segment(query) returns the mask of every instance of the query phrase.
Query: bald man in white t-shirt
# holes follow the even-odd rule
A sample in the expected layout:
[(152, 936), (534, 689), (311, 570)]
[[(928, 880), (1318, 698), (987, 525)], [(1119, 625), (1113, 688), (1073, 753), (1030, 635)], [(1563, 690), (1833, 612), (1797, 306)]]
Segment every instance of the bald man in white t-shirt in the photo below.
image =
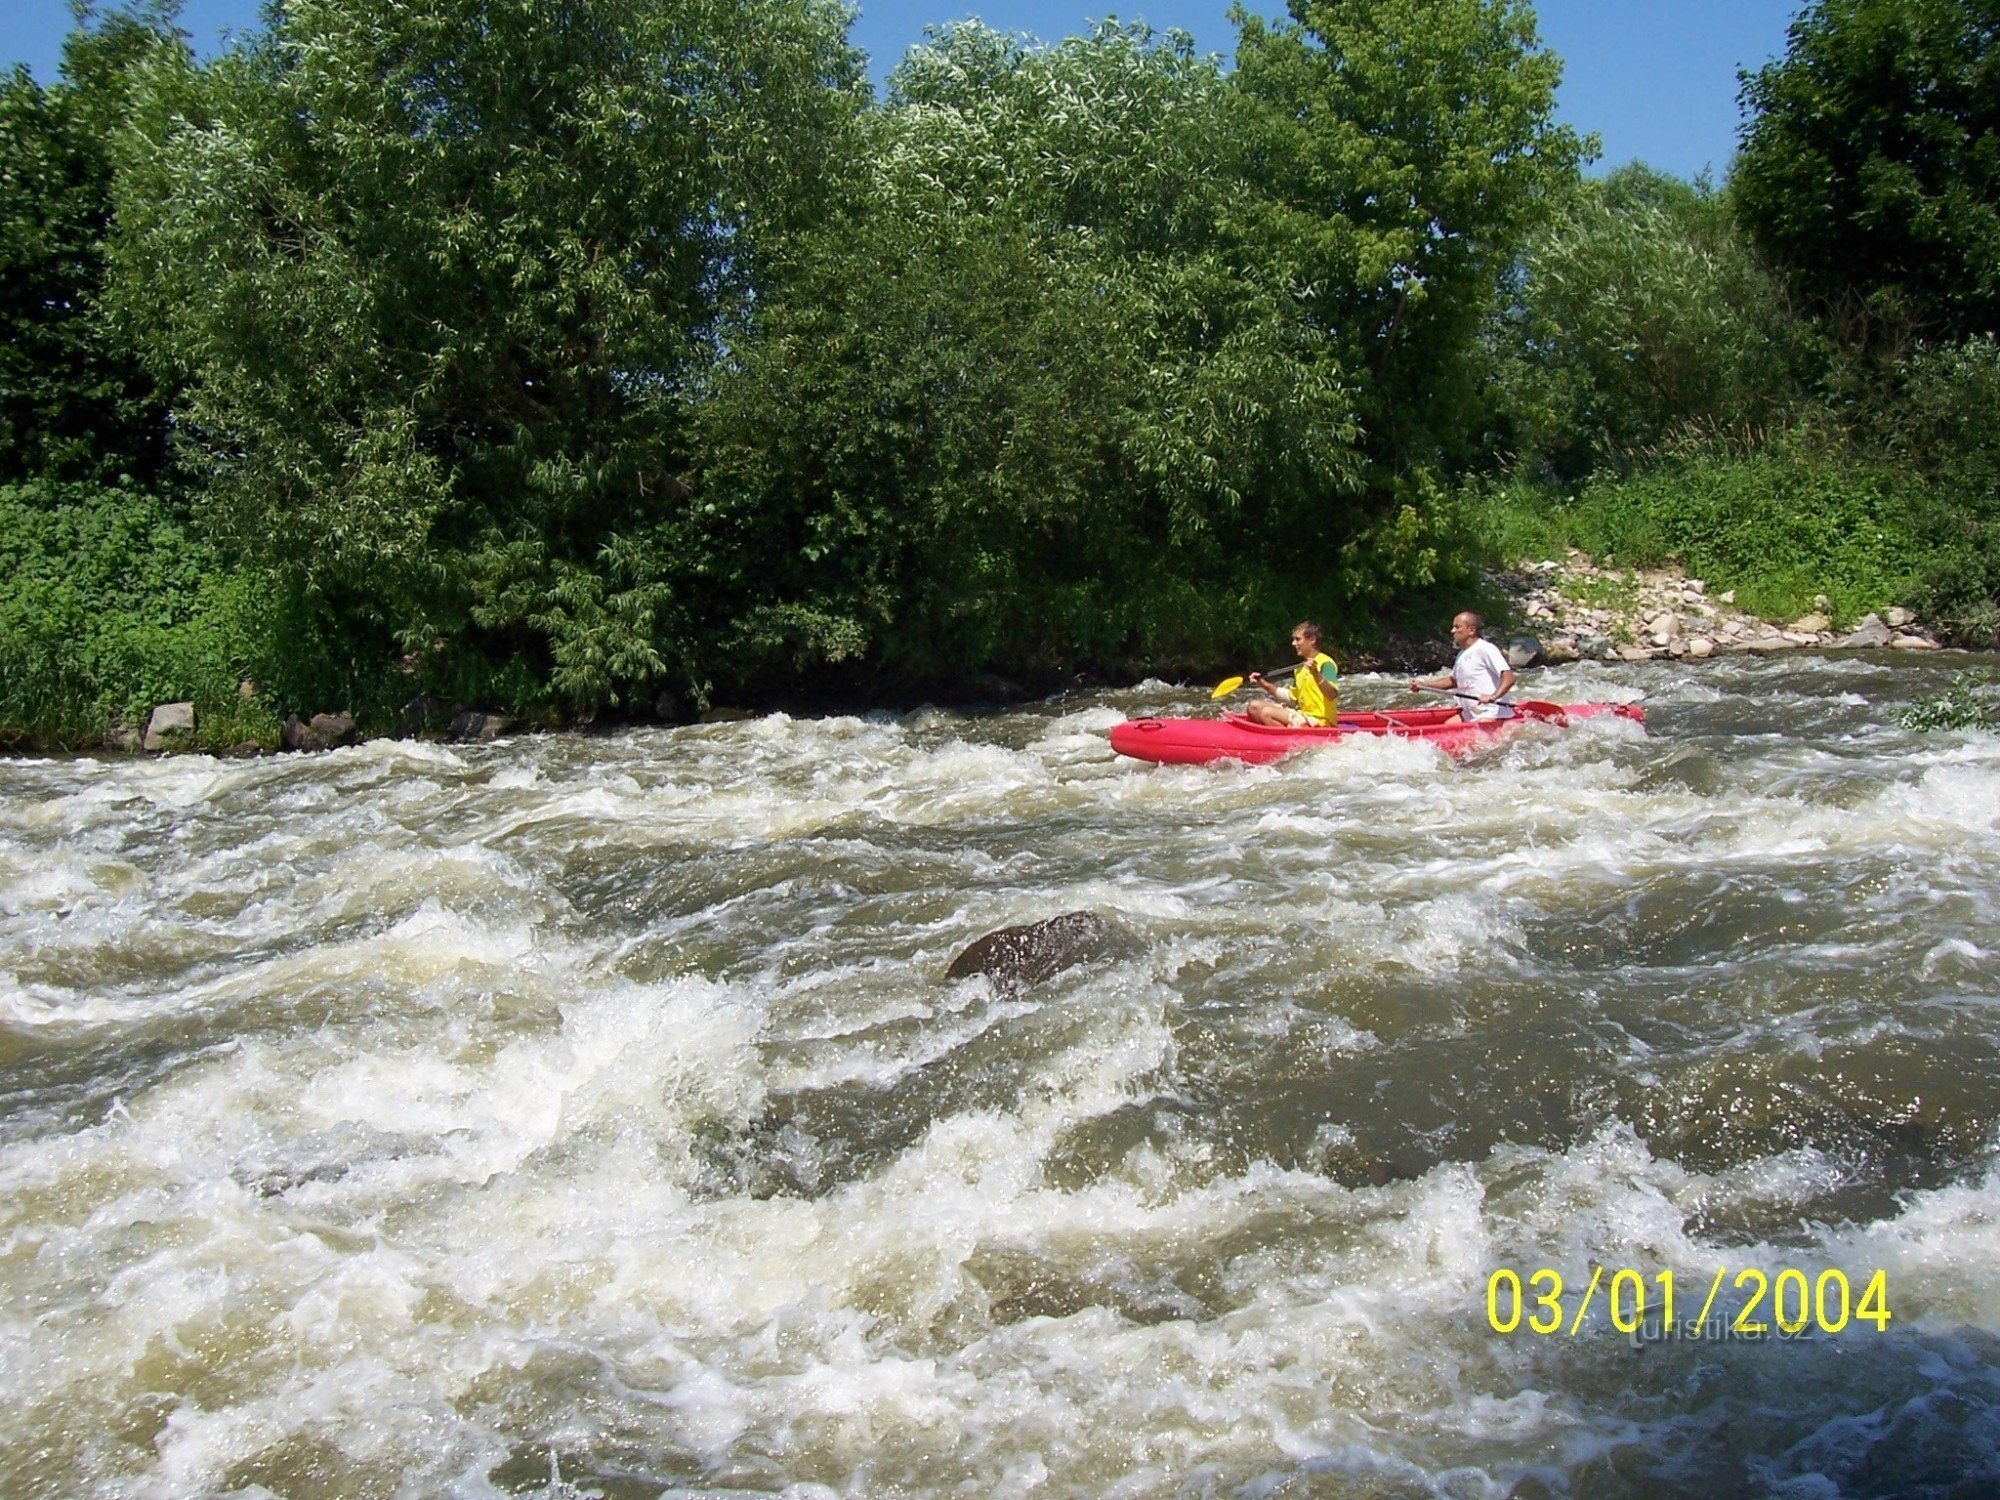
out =
[(1450, 634), (1459, 651), (1452, 672), (1429, 678), (1412, 678), (1408, 684), (1413, 691), (1422, 688), (1456, 691), (1460, 698), (1460, 716), (1464, 722), (1480, 722), (1514, 717), (1513, 707), (1498, 700), (1514, 690), (1517, 679), (1505, 656), (1490, 642), (1480, 637), (1484, 625), (1479, 614), (1466, 610), (1453, 617)]

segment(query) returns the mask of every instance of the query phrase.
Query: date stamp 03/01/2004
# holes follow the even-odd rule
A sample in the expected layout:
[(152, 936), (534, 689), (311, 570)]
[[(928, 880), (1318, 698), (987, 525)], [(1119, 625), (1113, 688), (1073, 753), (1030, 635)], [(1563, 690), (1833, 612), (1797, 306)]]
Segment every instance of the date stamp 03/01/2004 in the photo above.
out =
[(1547, 1267), (1525, 1274), (1503, 1267), (1489, 1275), (1486, 1292), (1487, 1319), (1494, 1333), (1578, 1336), (1586, 1327), (1594, 1306), (1602, 1309), (1611, 1329), (1635, 1341), (1804, 1339), (1859, 1327), (1885, 1333), (1891, 1320), (1885, 1270), (1875, 1270), (1857, 1290), (1843, 1270), (1826, 1269), (1813, 1276), (1798, 1268), (1780, 1270), (1774, 1278), (1754, 1266), (1735, 1271), (1732, 1297), (1722, 1297), (1731, 1272), (1720, 1265), (1708, 1281), (1696, 1316), (1680, 1322), (1693, 1309), (1692, 1298), (1678, 1297), (1675, 1274), (1670, 1268), (1652, 1272), (1596, 1265), (1586, 1286), (1567, 1286), (1561, 1273)]

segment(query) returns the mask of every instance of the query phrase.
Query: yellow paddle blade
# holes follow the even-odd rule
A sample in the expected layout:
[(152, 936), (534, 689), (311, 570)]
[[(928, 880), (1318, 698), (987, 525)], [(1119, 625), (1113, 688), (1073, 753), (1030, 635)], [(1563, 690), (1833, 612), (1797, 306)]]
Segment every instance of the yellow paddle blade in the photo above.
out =
[(1232, 676), (1221, 681), (1211, 692), (1211, 701), (1219, 700), (1234, 692), (1244, 684), (1245, 678), (1241, 676)]

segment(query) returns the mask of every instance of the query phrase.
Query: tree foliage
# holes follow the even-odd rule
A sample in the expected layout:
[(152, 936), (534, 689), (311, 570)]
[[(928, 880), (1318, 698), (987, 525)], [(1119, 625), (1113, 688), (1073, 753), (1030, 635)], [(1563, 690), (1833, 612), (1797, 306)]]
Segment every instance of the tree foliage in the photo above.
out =
[(1658, 453), (1678, 437), (1730, 430), (1751, 441), (1804, 392), (1816, 356), (1811, 331), (1793, 312), (1783, 289), (1758, 263), (1735, 224), (1729, 195), (1631, 164), (1597, 181), (1581, 184), (1559, 215), (1533, 237), (1522, 260), (1520, 279), (1492, 331), (1508, 445), (1530, 473), (1546, 465), (1560, 480), (1573, 481), (1601, 466), (1621, 467)]
[(105, 309), (105, 238), (111, 222), (111, 143), (124, 118), (129, 70), (152, 53), (181, 51), (170, 8), (94, 16), (67, 38), (59, 81), (44, 88), (19, 65), (0, 82), (0, 482), (34, 479), (157, 481), (165, 464), (166, 405), (137, 350)]
[(1749, 116), (1732, 180), (1740, 213), (1758, 247), (1819, 305), (1847, 344), (1899, 356), (1913, 337), (1947, 340), (2000, 331), (2000, 4), (1993, 0), (1818, 0), (1791, 26), (1786, 56), (1744, 78), (1743, 99)]
[(675, 669), (692, 630), (675, 571), (688, 491), (687, 413), (718, 345), (745, 311), (769, 240), (820, 211), (861, 86), (842, 11), (826, 0), (531, 0), (299, 0), (271, 12), (269, 31), (203, 69), (166, 57), (153, 63), (120, 163), (118, 264), (126, 304), (165, 367), (188, 381), (182, 421), (203, 462), (218, 533), (365, 623), (392, 630), (406, 645), (528, 661), (573, 705), (616, 701)]
[(1527, 235), (1566, 194), (1592, 144), (1552, 119), (1559, 61), (1539, 46), (1531, 10), (1517, 0), (1292, 0), (1290, 21), (1269, 25), (1240, 11), (1239, 87), (1260, 106), (1253, 150), (1261, 191), (1247, 242), (1296, 290), (1358, 384), (1360, 413), (1376, 485), (1463, 460), (1476, 424), (1480, 325)]
[(1240, 583), (1270, 569), (1260, 554), (1274, 536), (1312, 526), (1312, 498), (1356, 488), (1352, 396), (1327, 340), (1302, 314), (1293, 292), (1240, 250), (1234, 229), (1249, 188), (1233, 159), (1240, 103), (1213, 62), (1195, 57), (1186, 38), (1112, 26), (1044, 50), (973, 24), (950, 28), (904, 61), (871, 136), (864, 190), (813, 243), (722, 381), (707, 421), (712, 459), (706, 493), (735, 557), (758, 560), (737, 584), (776, 596), (743, 616), (744, 646), (824, 662), (876, 651), (885, 670), (909, 677), (991, 663), (1019, 671), (1214, 647), (1243, 633)]

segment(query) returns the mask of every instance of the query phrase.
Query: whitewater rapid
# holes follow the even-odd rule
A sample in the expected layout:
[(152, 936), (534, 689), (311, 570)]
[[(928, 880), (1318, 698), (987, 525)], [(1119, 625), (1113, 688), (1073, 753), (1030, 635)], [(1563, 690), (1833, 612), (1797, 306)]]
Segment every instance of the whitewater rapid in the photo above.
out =
[[(1191, 708), (1202, 695), (1158, 682), (982, 716), (937, 711), (519, 738), (481, 747), (379, 741), (317, 757), (0, 760), (0, 1495), (21, 1496), (660, 1494), (1099, 1496), (1971, 1495), (2000, 1489), (2000, 734), (1906, 732), (1896, 714), (1969, 663), (1795, 657), (1541, 672), (1537, 698), (1647, 698), (1648, 721), (1528, 729), (1461, 764), (1415, 744), (1351, 741), (1272, 767), (1153, 768), (1112, 756), (1104, 732), (1126, 715)], [(1695, 1304), (1717, 1268), (1883, 1281), (1891, 1320), (1791, 1338), (1654, 1340), (1612, 1328), (1602, 1302), (1568, 1329), (1593, 1267), (1674, 1273)], [(941, 977), (955, 954), (994, 928), (1084, 908), (1116, 925), (1114, 951), (1023, 994)], [(1565, 1326), (1547, 1337), (1490, 1325), (1488, 1289), (1500, 1269), (1563, 1273)], [(1361, 677), (1347, 697), (1387, 702), (1393, 685)]]

